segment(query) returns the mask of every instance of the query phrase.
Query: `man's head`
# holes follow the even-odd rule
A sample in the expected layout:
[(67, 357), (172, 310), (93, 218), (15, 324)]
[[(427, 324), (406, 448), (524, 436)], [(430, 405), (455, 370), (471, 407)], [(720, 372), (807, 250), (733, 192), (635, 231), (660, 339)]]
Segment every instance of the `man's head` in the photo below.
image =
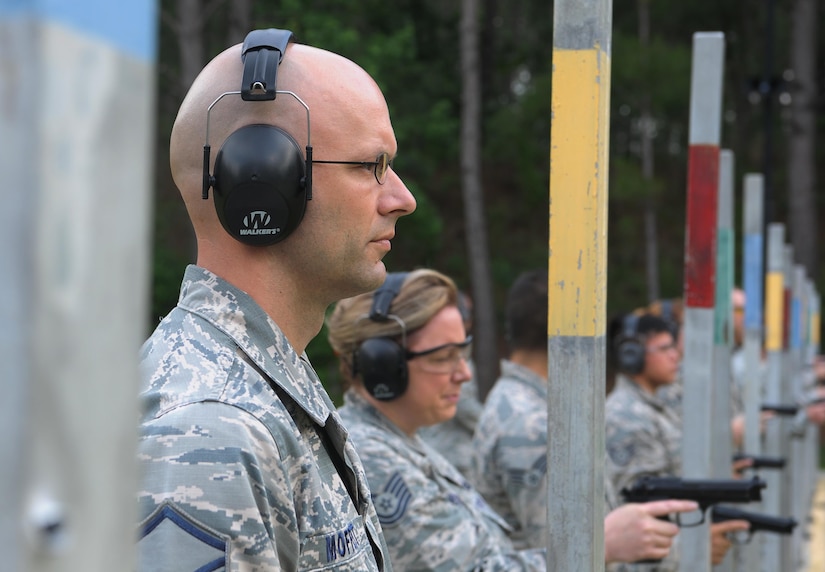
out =
[(505, 310), (505, 335), (511, 350), (516, 351), (522, 350), (546, 352), (548, 337), (548, 273), (546, 269), (535, 269), (521, 274), (510, 287), (507, 298)]
[[(361, 68), (345, 58), (323, 50), (290, 43), (277, 72), (277, 90), (293, 92), (309, 109), (309, 128), (306, 108), (294, 97), (280, 93), (274, 101), (245, 101), (238, 95), (227, 95), (211, 109), (209, 124), (209, 143), (213, 150), (209, 172), (214, 173), (214, 160), (227, 138), (241, 128), (255, 124), (279, 127), (293, 138), (301, 156), (310, 139), (314, 152), (312, 196), (303, 219), (295, 231), (280, 243), (266, 247), (252, 247), (239, 242), (225, 231), (218, 219), (213, 199), (202, 200), (203, 146), (206, 140), (207, 110), (223, 93), (240, 90), (244, 71), (239, 44), (216, 56), (196, 78), (177, 115), (170, 141), (170, 162), (173, 177), (189, 212), (198, 241), (198, 263), (222, 275), (227, 268), (242, 266), (271, 279), (274, 270), (281, 280), (297, 282), (310, 294), (317, 293), (330, 301), (378, 286), (386, 273), (381, 259), (389, 250), (396, 219), (415, 210), (415, 200), (391, 168), (382, 184), (374, 177), (374, 166), (363, 166), (385, 152), (391, 159), (396, 153), (396, 143), (386, 104), (377, 83)], [(326, 163), (322, 161), (353, 162), (349, 164)]]
[(614, 360), (619, 371), (628, 375), (644, 388), (652, 392), (658, 387), (672, 383), (677, 377), (679, 370), (680, 355), (673, 336), (671, 325), (660, 317), (649, 314), (627, 314), (614, 321), (611, 325), (610, 334)]

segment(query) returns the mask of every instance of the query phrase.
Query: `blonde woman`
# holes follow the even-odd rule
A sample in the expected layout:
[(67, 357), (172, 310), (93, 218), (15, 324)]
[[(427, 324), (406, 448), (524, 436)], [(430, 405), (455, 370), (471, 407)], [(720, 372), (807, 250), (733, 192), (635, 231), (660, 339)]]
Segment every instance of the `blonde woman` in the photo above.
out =
[(347, 388), (341, 416), (365, 468), (394, 569), (403, 571), (424, 570), (546, 570), (544, 550), (515, 550), (507, 535), (509, 525), (495, 513), (449, 461), (418, 437), (417, 430), (449, 419), (454, 415), (462, 384), (471, 378), (467, 362), (471, 348), (458, 305), (458, 293), (452, 280), (439, 272), (423, 269), (407, 273), (389, 275), (384, 285), (375, 292), (340, 301), (327, 321), (329, 341), (341, 360), (341, 369)]

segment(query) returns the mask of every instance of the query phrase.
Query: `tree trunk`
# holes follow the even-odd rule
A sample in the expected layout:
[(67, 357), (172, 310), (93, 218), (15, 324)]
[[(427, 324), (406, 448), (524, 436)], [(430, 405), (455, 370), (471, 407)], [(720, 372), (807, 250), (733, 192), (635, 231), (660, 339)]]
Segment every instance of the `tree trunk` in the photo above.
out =
[(791, 65), (795, 75), (794, 88), (792, 92), (788, 160), (789, 228), (796, 261), (805, 267), (809, 277), (817, 277), (817, 255), (816, 210), (814, 193), (816, 166), (815, 161), (815, 143), (817, 118), (815, 112), (816, 84), (817, 0), (795, 0), (792, 14), (793, 30), (791, 34)]
[[(646, 259), (646, 278), (648, 301), (652, 302), (660, 298), (659, 288), (657, 225), (656, 208), (654, 192), (651, 183), (645, 201), (644, 213), (645, 219), (644, 232)], [(653, 148), (654, 126), (654, 120), (651, 114), (650, 94), (645, 92), (642, 96), (640, 124), (642, 176), (645, 181), (652, 182), (654, 177), (654, 153)], [(639, 41), (645, 64), (649, 59), (649, 39), (650, 33), (649, 0), (638, 0), (639, 31)]]
[(481, 141), (481, 101), (478, 29), (478, 0), (462, 0), (462, 12), (460, 30), (462, 87), (461, 170), (467, 247), (472, 288), (474, 316), (474, 331), (475, 369), (480, 399), (484, 399), (498, 376), (498, 354), (494, 306), (481, 179), (481, 161), (480, 157)]
[(180, 86), (184, 94), (188, 91), (192, 83), (199, 73), (204, 65), (204, 42), (203, 35), (204, 19), (202, 15), (203, 9), (201, 0), (177, 0), (176, 32), (180, 56)]
[(242, 42), (251, 29), (252, 23), (251, 13), (252, 11), (252, 0), (233, 0), (228, 3), (229, 15), (229, 24), (227, 36), (227, 45), (233, 45)]

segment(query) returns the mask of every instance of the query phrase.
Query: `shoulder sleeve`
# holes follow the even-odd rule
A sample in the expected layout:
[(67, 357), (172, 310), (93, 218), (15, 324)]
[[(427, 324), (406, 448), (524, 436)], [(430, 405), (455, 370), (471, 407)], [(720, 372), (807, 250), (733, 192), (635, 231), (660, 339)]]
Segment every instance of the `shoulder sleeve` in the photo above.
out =
[(546, 406), (538, 407), (522, 401), (505, 398), (499, 392), (485, 404), (485, 409), (474, 442), (474, 482), (482, 495), (508, 522), (513, 528), (511, 535), (521, 546), (540, 547), (545, 546), (546, 516), (546, 503), (536, 503), (536, 498), (545, 495), (547, 466), (546, 461), (547, 425)]
[(547, 564), (542, 551), (516, 551), (499, 524), (484, 515), (482, 508), (489, 510), (482, 499), (468, 484), (459, 485), (438, 475), (430, 474), (410, 460), (410, 452), (379, 442), (364, 443), (360, 440), (356, 445), (367, 472), (375, 505), (391, 555), (394, 568), (401, 570), (545, 570)]
[(620, 493), (623, 488), (632, 484), (644, 475), (665, 476), (668, 472), (668, 462), (669, 456), (667, 445), (656, 429), (655, 420), (651, 418), (651, 413), (628, 405), (627, 407), (606, 410), (606, 448), (609, 461), (606, 468), (615, 491)]
[(219, 560), (244, 562), (253, 554), (256, 565), (280, 569), (279, 554), (297, 557), (299, 551), (297, 522), (291, 498), (286, 498), (290, 485), (276, 443), (266, 427), (249, 414), (235, 407), (215, 402), (203, 402), (183, 406), (142, 425), (138, 451), (141, 479), (138, 495), (139, 510), (142, 520), (139, 536), (139, 570), (197, 569)]

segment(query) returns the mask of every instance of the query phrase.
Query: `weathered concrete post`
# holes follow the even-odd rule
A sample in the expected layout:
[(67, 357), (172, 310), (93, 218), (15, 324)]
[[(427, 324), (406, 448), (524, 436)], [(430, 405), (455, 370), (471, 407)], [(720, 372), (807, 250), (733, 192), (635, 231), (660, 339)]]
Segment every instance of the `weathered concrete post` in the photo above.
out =
[(552, 118), (550, 161), (549, 279), (548, 347), (549, 354), (548, 431), (548, 570), (604, 570), (604, 470), (605, 444), (604, 423), (605, 371), (606, 255), (611, 28), (613, 3), (608, 0), (560, 0), (554, 3), (554, 29)]
[(0, 229), (0, 374), (4, 395), (0, 402), (0, 550), (3, 570), (41, 572), (62, 570), (107, 571), (133, 569), (136, 471), (137, 352), (146, 334), (149, 275), (149, 216), (151, 200), (156, 6), (153, 0), (42, 2), (30, 0), (0, 0), (0, 170), (4, 175)]

